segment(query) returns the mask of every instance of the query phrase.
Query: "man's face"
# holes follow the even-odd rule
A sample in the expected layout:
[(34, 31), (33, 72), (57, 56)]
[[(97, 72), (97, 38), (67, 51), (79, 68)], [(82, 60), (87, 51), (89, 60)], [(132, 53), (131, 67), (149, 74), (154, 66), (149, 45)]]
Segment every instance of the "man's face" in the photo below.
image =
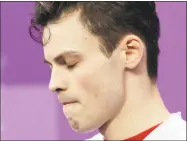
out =
[[(47, 28), (44, 29), (44, 40), (49, 38), (49, 29), (51, 34), (50, 40), (44, 48), (44, 55), (46, 60), (50, 63), (51, 71), (51, 78), (49, 86), (50, 90), (58, 92), (58, 96), (60, 103), (64, 103), (63, 107), (63, 111), (69, 123), (73, 129), (78, 132), (85, 132), (93, 130), (98, 128), (112, 118), (118, 113), (124, 102), (124, 84), (123, 80), (124, 76), (124, 70), (122, 64), (121, 66), (122, 59), (116, 50), (109, 59), (100, 51), (100, 43), (98, 38), (89, 33), (82, 25), (78, 18), (78, 13), (74, 13), (54, 24), (49, 24)], [(66, 104), (69, 102), (76, 102), (71, 104)]]

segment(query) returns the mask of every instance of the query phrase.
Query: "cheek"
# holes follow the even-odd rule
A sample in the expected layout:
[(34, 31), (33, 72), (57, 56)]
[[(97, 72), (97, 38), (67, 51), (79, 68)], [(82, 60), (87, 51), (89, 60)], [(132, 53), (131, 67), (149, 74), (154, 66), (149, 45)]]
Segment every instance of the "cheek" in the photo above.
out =
[(85, 74), (87, 73), (83, 74), (78, 77), (77, 78), (77, 83), (78, 83), (80, 88), (85, 91), (87, 95), (94, 95), (92, 96), (97, 97), (98, 93), (97, 90), (98, 92), (99, 87), (98, 82), (94, 80), (92, 76), (95, 74), (91, 73), (87, 74), (89, 73)]
[(88, 79), (89, 79), (88, 75), (79, 75), (81, 76), (77, 77), (77, 82), (81, 88), (83, 88), (87, 86)]
[[(107, 108), (107, 106), (112, 105), (117, 105), (120, 99), (121, 100), (123, 96), (121, 84), (115, 80), (111, 80), (106, 77), (102, 76), (98, 77), (99, 76), (95, 73), (91, 73), (93, 74), (86, 74), (82, 75), (77, 78), (77, 82), (79, 86), (80, 90), (83, 90), (84, 96), (83, 95), (84, 100), (89, 101), (89, 103), (96, 104), (104, 106), (104, 108)], [(110, 77), (112, 77), (111, 74)]]
[(109, 68), (108, 65), (103, 65), (102, 67), (92, 68), (91, 68), (83, 73), (83, 72), (76, 76), (76, 80), (80, 90), (84, 90), (85, 94), (90, 97), (91, 96), (92, 96), (98, 100), (98, 99), (103, 100), (101, 99), (105, 99), (105, 101), (111, 101), (116, 99), (116, 95), (120, 93), (121, 89), (122, 81), (122, 76), (121, 76), (117, 73), (112, 73), (112, 68)]

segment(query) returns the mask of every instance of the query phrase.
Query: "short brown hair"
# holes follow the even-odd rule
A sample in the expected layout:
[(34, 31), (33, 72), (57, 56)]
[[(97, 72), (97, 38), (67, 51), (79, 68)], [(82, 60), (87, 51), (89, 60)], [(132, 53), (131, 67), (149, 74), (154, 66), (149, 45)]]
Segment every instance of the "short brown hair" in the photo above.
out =
[(147, 55), (147, 68), (149, 77), (153, 80), (156, 80), (157, 76), (158, 64), (158, 58), (159, 52), (158, 41), (160, 34), (160, 26), (158, 17), (155, 8), (155, 2), (127, 2), (123, 1), (109, 2), (73, 2), (57, 1), (52, 2), (36, 2), (35, 15), (31, 21), (30, 32), (31, 37), (36, 41), (40, 41), (34, 34), (32, 29), (36, 29), (37, 26), (45, 27), (50, 22), (58, 20), (62, 14), (65, 14), (69, 12), (72, 12), (77, 9), (80, 9), (80, 19), (83, 24), (89, 31), (100, 39), (101, 43), (106, 49), (109, 54), (115, 49), (116, 45), (125, 34), (132, 33), (140, 37), (144, 41), (146, 45)]

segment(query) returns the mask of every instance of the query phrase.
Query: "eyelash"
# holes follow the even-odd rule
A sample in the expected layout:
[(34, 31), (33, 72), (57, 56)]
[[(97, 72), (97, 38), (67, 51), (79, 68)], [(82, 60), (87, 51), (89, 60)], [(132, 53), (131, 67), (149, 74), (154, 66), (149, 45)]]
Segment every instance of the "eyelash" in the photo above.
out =
[(67, 63), (67, 68), (70, 69), (76, 68), (74, 67), (78, 64), (76, 63), (72, 65), (68, 65)]
[[(69, 69), (74, 69), (75, 67), (78, 63), (73, 63), (75, 64), (70, 65), (66, 63), (66, 67)], [(52, 69), (52, 67), (53, 66), (49, 65), (50, 69)]]

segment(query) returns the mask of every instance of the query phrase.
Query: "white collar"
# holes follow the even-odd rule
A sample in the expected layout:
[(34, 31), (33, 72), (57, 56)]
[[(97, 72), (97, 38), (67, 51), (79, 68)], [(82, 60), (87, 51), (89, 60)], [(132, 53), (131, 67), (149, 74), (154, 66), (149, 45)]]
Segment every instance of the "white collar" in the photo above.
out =
[(143, 140), (186, 140), (186, 121), (183, 120), (181, 114), (181, 112), (179, 112), (175, 113), (171, 114), (171, 115), (168, 120), (165, 121), (152, 132)]

